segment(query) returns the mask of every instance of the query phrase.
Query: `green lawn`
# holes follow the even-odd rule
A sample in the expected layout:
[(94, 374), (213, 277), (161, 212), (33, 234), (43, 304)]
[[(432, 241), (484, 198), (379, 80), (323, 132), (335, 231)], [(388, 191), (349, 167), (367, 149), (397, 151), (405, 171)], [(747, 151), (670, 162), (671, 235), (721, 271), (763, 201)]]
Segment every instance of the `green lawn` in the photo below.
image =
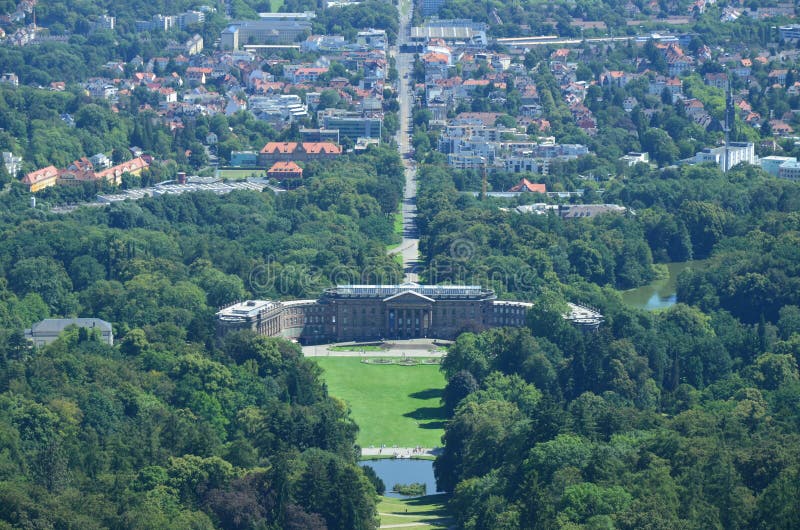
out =
[(259, 177), (264, 177), (266, 172), (262, 169), (254, 168), (248, 169), (223, 169), (219, 170), (219, 177), (231, 180), (242, 180), (252, 176), (254, 174)]
[(403, 218), (401, 212), (395, 212), (393, 222), (393, 227), (394, 233), (402, 238), (403, 228)]
[(271, 12), (275, 13), (279, 11), (279, 9), (283, 6), (284, 2), (283, 0), (270, 0)]
[[(402, 213), (399, 211), (393, 214), (393, 232), (390, 244), (387, 245), (387, 251), (391, 251), (392, 249), (396, 248), (402, 243), (403, 225)], [(398, 253), (393, 256), (400, 261), (399, 262), (402, 266), (402, 255)], [(399, 209), (401, 207), (402, 203), (398, 208)]]
[(443, 530), (447, 528), (448, 516), (444, 506), (447, 499), (447, 494), (439, 494), (407, 499), (401, 499), (382, 497), (377, 509), (380, 515), (381, 525), (420, 523), (428, 523), (406, 528), (424, 528), (430, 530)]
[(363, 447), (386, 445), (404, 447), (436, 447), (441, 445), (445, 415), (440, 403), (445, 380), (437, 365), (402, 366), (365, 364), (360, 362), (360, 358), (348, 357), (318, 357), (313, 359), (325, 370), (323, 377), (332, 395), (344, 400), (350, 405), (354, 419), (360, 427), (357, 443)]

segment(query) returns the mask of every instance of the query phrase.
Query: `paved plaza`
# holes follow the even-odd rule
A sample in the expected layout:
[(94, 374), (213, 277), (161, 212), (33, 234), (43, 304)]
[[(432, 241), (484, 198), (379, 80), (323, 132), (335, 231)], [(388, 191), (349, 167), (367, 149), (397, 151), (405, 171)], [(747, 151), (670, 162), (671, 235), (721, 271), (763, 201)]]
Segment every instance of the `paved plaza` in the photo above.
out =
[[(451, 341), (432, 339), (410, 339), (406, 340), (395, 340), (379, 342), (367, 342), (363, 343), (351, 342), (303, 346), (302, 350), (305, 357), (401, 357), (409, 357), (440, 358), (446, 354), (445, 346), (450, 345)], [(374, 346), (378, 344), (382, 345), (380, 351), (374, 350)], [(358, 346), (369, 346), (361, 351)], [(347, 350), (330, 348), (348, 348)]]

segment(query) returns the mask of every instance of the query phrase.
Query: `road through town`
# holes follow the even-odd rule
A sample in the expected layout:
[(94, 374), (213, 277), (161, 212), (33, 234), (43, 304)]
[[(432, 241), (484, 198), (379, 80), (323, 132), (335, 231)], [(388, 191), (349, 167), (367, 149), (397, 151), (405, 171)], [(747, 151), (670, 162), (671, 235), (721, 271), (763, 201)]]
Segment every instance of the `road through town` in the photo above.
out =
[(411, 138), (412, 128), (411, 115), (413, 104), (413, 94), (411, 88), (411, 73), (413, 65), (413, 53), (401, 53), (402, 45), (406, 43), (409, 34), (411, 13), (410, 0), (402, 0), (399, 4), (400, 22), (398, 32), (397, 42), (390, 52), (395, 59), (398, 75), (399, 129), (396, 138), (398, 148), (402, 158), (405, 172), (405, 184), (401, 209), (402, 217), (402, 241), (400, 245), (389, 250), (390, 254), (401, 254), (406, 282), (417, 282), (419, 269), (419, 236), (416, 224), (416, 171), (414, 162), (411, 158)]

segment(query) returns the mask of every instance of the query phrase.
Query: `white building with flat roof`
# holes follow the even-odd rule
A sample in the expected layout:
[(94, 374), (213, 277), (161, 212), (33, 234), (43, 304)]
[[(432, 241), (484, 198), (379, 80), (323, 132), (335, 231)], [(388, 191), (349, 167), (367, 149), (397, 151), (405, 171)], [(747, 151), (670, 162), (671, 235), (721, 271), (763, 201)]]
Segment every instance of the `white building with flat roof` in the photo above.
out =
[(795, 181), (800, 180), (800, 163), (796, 160), (789, 160), (780, 165), (778, 171), (777, 177)]
[(790, 24), (792, 25), (780, 26), (778, 29), (781, 40), (788, 41), (795, 41), (800, 40), (800, 24)]
[[(277, 18), (271, 17), (258, 20), (234, 22), (221, 32), (221, 46), (223, 50), (237, 50), (242, 46), (249, 44), (263, 45), (268, 44), (288, 44), (295, 43), (311, 34), (312, 22), (307, 19), (292, 19), (285, 17)], [(292, 15), (287, 13), (282, 15)]]
[(776, 177), (779, 176), (779, 169), (785, 162), (797, 162), (797, 157), (768, 156), (759, 159), (760, 167), (769, 174)]
[(706, 148), (699, 152), (692, 158), (685, 160), (691, 163), (699, 164), (701, 163), (712, 162), (719, 166), (722, 171), (727, 171), (734, 167), (740, 163), (744, 162), (752, 165), (756, 165), (756, 160), (754, 148), (754, 144), (750, 142), (730, 142), (727, 151), (727, 164), (726, 161), (726, 147)]

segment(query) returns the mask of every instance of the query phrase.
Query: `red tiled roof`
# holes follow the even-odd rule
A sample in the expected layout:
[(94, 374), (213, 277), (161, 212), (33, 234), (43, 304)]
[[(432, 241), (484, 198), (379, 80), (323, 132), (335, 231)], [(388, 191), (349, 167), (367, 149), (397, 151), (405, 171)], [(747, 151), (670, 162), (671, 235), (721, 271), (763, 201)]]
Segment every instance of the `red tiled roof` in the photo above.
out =
[(29, 173), (24, 176), (21, 182), (28, 185), (32, 185), (43, 180), (49, 179), (58, 174), (58, 169), (52, 165)]
[(296, 152), (299, 145), (301, 145), (302, 151), (309, 154), (341, 154), (342, 148), (330, 142), (306, 142), (299, 144), (296, 142), (268, 142), (260, 152), (263, 154), (291, 154)]
[(138, 157), (101, 171), (95, 173), (95, 177), (99, 179), (102, 178), (107, 178), (110, 176), (115, 177), (127, 173), (143, 169), (149, 166), (148, 162), (141, 157)]
[(539, 183), (532, 183), (527, 179), (523, 177), (518, 184), (509, 189), (509, 192), (525, 192), (546, 193), (546, 185)]
[(295, 75), (300, 75), (315, 74), (313, 73), (319, 74), (323, 74), (328, 72), (328, 68), (322, 67), (302, 67), (295, 70)]
[(279, 161), (274, 164), (268, 171), (268, 173), (298, 173), (302, 174), (303, 170), (299, 165), (292, 161)]
[(443, 63), (447, 64), (449, 61), (447, 55), (443, 54), (444, 53), (429, 52), (422, 57), (422, 61), (428, 63)]
[(339, 154), (342, 152), (342, 148), (330, 142), (305, 142), (302, 144), (304, 152), (311, 154)]
[(273, 153), (289, 154), (293, 153), (297, 147), (297, 142), (268, 142), (260, 152), (264, 154), (275, 154)]

